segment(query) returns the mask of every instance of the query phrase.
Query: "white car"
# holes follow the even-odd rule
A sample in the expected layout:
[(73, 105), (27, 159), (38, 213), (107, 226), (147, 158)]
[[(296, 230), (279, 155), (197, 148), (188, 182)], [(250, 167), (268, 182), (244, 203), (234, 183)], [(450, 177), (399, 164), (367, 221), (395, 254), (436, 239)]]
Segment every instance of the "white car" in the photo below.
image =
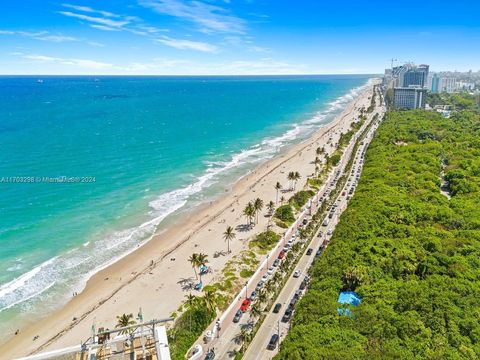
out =
[(272, 275), (275, 271), (275, 267), (273, 266), (272, 266), (268, 269), (267, 273), (268, 275)]
[(268, 280), (269, 276), (269, 274), (267, 273), (263, 275), (262, 280), (263, 282), (264, 280), (264, 282)]
[(333, 230), (332, 229), (328, 229), (327, 234), (328, 236), (329, 234), (329, 236), (333, 234)]
[(297, 278), (300, 277), (301, 273), (301, 271), (302, 270), (298, 269), (294, 272), (293, 277)]

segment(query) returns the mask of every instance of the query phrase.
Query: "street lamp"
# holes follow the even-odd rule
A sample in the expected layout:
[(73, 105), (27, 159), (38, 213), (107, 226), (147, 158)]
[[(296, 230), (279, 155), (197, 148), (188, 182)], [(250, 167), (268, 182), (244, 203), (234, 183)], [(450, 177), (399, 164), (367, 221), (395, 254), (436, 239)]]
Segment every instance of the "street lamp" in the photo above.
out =
[(245, 286), (245, 298), (248, 299), (248, 288), (247, 290), (248, 281), (246, 281)]
[(266, 261), (267, 259), (266, 264), (267, 266), (266, 267), (268, 270), (269, 266), (268, 262), (269, 256), (268, 252), (267, 254), (267, 256)]

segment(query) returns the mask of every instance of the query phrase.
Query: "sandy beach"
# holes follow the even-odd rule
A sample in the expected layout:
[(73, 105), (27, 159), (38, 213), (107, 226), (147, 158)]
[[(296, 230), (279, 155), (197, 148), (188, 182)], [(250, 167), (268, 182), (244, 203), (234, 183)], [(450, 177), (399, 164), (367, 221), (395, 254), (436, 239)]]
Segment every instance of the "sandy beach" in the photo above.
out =
[[(349, 130), (352, 122), (358, 119), (360, 108), (369, 106), (373, 87), (372, 83), (330, 123), (317, 131), (308, 139), (261, 165), (230, 187), (217, 200), (202, 206), (182, 218), (167, 229), (155, 235), (150, 241), (127, 256), (96, 274), (89, 280), (84, 291), (73, 297), (64, 307), (31, 326), (19, 329), (19, 333), (0, 346), (2, 358), (13, 358), (40, 351), (45, 351), (78, 344), (90, 336), (93, 322), (98, 327), (113, 328), (116, 323), (116, 316), (125, 313), (136, 314), (141, 306), (145, 319), (159, 319), (168, 317), (177, 310), (188, 293), (201, 293), (183, 288), (186, 283), (196, 280), (191, 266), (187, 260), (191, 254), (201, 252), (207, 254), (213, 272), (203, 277), (205, 285), (221, 279), (223, 268), (228, 260), (248, 247), (248, 241), (256, 234), (266, 229), (268, 220), (265, 216), (259, 216), (259, 223), (249, 231), (237, 231), (236, 239), (230, 242), (231, 253), (226, 255), (227, 245), (221, 236), (227, 226), (237, 227), (247, 221), (241, 213), (248, 202), (258, 197), (266, 203), (276, 198), (275, 184), (278, 180), (284, 188), (288, 187), (287, 175), (289, 171), (297, 171), (302, 175), (297, 187), (298, 191), (314, 171), (315, 150), (320, 146), (331, 152), (341, 133)], [(225, 251), (225, 256), (214, 257), (214, 252)], [(294, 192), (289, 192), (283, 195), (288, 199)], [(38, 335), (38, 340), (31, 340)]]

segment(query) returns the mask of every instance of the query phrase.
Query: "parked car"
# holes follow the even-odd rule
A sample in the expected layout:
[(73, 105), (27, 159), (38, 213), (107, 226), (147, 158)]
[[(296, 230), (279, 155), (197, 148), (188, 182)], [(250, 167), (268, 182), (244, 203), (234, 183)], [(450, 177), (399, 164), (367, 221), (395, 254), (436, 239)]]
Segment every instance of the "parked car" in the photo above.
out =
[(282, 322), (288, 322), (291, 318), (293, 310), (289, 308), (288, 308), (285, 312), (282, 318)]
[(245, 299), (242, 303), (240, 309), (241, 310), (244, 312), (247, 311), (248, 308), (251, 303), (251, 300), (247, 299)]
[(302, 294), (302, 290), (300, 289), (296, 291), (294, 295), (294, 298), (298, 300)]
[(320, 256), (322, 252), (322, 250), (323, 249), (319, 248), (316, 253), (316, 257)]
[(307, 225), (308, 223), (308, 219), (303, 219), (302, 223), (304, 224), (302, 225)]
[(273, 265), (268, 269), (267, 273), (270, 277), (275, 271), (275, 268)]
[(329, 222), (329, 220), (327, 219), (325, 219), (322, 224), (322, 226), (328, 226)]
[(204, 359), (205, 360), (211, 360), (215, 359), (215, 353), (213, 349), (208, 352), (207, 353)]
[(268, 279), (270, 275), (267, 273), (265, 273), (262, 277), (262, 281), (266, 282)]
[(297, 298), (293, 297), (295, 298), (292, 298), (291, 302), (289, 303), (289, 307), (290, 309), (294, 309), (295, 305), (297, 301)]
[(243, 314), (243, 311), (239, 309), (236, 313), (233, 319), (233, 321), (234, 323), (238, 323), (240, 320)]
[(274, 263), (273, 261), (273, 266), (276, 267), (280, 264), (280, 259), (276, 258), (278, 259), (275, 259)]
[(309, 248), (306, 253), (307, 255), (311, 255), (313, 251), (313, 249), (311, 248)]
[(279, 337), (278, 334), (273, 334), (268, 344), (267, 349), (270, 350), (274, 350), (276, 348), (279, 341)]
[(281, 309), (282, 305), (281, 303), (277, 303), (274, 307), (273, 309), (273, 313), (279, 313), (280, 309)]
[(257, 296), (257, 292), (255, 291), (253, 291), (250, 296), (250, 298), (249, 296), (250, 301), (254, 301), (255, 300)]
[(294, 272), (293, 277), (297, 278), (300, 277), (301, 273), (301, 271), (302, 270), (298, 269)]
[(259, 281), (255, 289), (257, 292), (263, 287), (264, 283), (264, 281)]
[(283, 259), (285, 256), (285, 251), (282, 250), (279, 254), (278, 257), (279, 260)]
[(307, 285), (307, 283), (304, 279), (300, 285), (299, 289), (301, 290), (305, 290), (305, 289)]

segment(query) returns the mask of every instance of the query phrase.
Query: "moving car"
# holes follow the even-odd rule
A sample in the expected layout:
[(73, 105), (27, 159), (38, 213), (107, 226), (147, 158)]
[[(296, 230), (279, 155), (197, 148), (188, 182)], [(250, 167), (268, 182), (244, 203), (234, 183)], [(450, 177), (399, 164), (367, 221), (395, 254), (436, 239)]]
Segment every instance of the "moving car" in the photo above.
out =
[(278, 334), (273, 334), (271, 338), (267, 347), (268, 350), (274, 350), (276, 348), (279, 341), (279, 337)]
[(333, 234), (333, 230), (331, 229), (330, 228), (327, 232), (327, 236), (328, 234), (329, 236)]
[(313, 253), (313, 249), (311, 248), (309, 248), (306, 253), (307, 255), (311, 255)]
[(298, 269), (294, 272), (293, 277), (297, 278), (300, 277), (301, 273), (301, 271), (302, 270)]
[(278, 313), (280, 310), (282, 305), (281, 303), (277, 303), (273, 309), (273, 313)]
[(240, 309), (241, 310), (244, 312), (247, 311), (248, 308), (251, 303), (251, 300), (247, 299), (245, 299), (242, 303)]
[(238, 323), (240, 320), (243, 314), (243, 311), (239, 309), (236, 313), (233, 319), (233, 321), (234, 323)]

